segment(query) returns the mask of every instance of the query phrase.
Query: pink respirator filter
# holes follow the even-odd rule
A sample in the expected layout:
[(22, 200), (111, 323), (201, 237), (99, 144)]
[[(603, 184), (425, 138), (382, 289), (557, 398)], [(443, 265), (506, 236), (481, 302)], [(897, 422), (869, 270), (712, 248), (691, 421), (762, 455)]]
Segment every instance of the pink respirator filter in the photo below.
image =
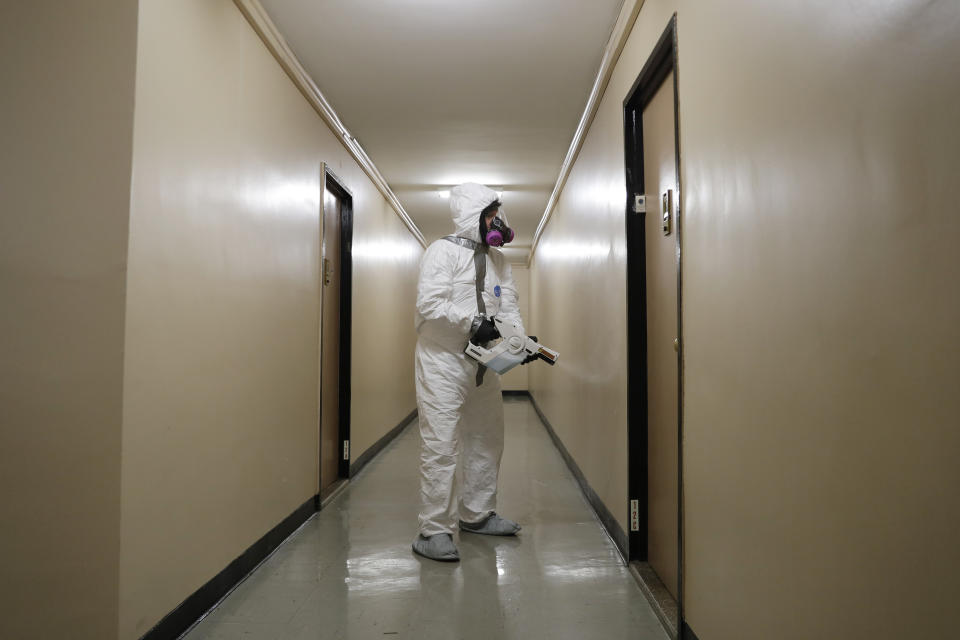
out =
[(490, 231), (486, 234), (486, 241), (488, 245), (495, 247), (499, 247), (506, 243), (508, 243), (512, 241), (514, 237), (514, 233), (512, 229), (507, 228), (505, 231), (506, 233), (506, 239), (503, 232), (495, 229)]

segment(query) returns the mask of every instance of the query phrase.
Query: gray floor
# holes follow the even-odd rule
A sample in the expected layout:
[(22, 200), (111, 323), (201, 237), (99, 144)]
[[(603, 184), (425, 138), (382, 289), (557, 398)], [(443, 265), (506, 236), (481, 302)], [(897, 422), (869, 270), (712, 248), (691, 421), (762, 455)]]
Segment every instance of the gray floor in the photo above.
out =
[(667, 639), (658, 621), (600, 525), (527, 399), (509, 398), (505, 400), (507, 435), (500, 485), (499, 512), (522, 523), (523, 529), (516, 539), (463, 534), (457, 537), (462, 559), (461, 563), (439, 563), (419, 558), (409, 549), (416, 532), (418, 504), (418, 435), (415, 422), (351, 481), (347, 489), (301, 528), (185, 637), (189, 640), (238, 639), (274, 640), (408, 638), (432, 640), (519, 638), (579, 639)]

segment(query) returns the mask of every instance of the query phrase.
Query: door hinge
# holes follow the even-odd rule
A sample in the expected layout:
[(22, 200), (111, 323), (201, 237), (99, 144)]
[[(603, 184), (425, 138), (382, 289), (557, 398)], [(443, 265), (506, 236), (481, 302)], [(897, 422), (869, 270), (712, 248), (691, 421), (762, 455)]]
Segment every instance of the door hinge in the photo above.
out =
[(350, 458), (349, 450), (350, 450), (350, 440), (343, 440), (343, 460), (349, 460)]
[(639, 502), (636, 498), (630, 501), (630, 530), (634, 532), (639, 531)]
[(641, 194), (634, 194), (633, 211), (635, 213), (646, 213), (645, 195)]
[(333, 267), (332, 263), (329, 259), (325, 258), (323, 260), (323, 285), (330, 285), (332, 280), (333, 274)]

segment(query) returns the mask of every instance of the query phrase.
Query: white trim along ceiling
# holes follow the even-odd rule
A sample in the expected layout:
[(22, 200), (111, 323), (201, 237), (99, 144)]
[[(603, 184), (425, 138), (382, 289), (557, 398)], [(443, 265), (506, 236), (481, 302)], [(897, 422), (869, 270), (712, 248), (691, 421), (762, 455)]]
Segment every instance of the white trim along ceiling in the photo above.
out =
[(638, 0), (487, 0), (483, 2), (436, 0), (234, 0), (278, 61), (413, 233), (424, 244), (451, 232), (447, 195), (453, 185), (466, 181), (482, 182), (502, 192), (503, 208), (519, 237), (506, 253), (512, 262), (525, 265), (555, 204), (642, 2)]

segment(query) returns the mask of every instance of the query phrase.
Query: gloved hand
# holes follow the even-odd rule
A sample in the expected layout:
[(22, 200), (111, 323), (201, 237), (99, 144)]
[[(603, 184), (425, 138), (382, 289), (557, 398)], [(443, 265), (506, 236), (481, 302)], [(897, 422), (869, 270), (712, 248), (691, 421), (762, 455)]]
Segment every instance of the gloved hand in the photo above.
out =
[(492, 319), (482, 318), (477, 328), (469, 340), (474, 344), (480, 346), (484, 345), (494, 339), (501, 337)]
[[(537, 359), (539, 356), (535, 354), (530, 354), (519, 364), (524, 365)], [(532, 335), (528, 337), (535, 342), (539, 342), (537, 336), (532, 336)]]

